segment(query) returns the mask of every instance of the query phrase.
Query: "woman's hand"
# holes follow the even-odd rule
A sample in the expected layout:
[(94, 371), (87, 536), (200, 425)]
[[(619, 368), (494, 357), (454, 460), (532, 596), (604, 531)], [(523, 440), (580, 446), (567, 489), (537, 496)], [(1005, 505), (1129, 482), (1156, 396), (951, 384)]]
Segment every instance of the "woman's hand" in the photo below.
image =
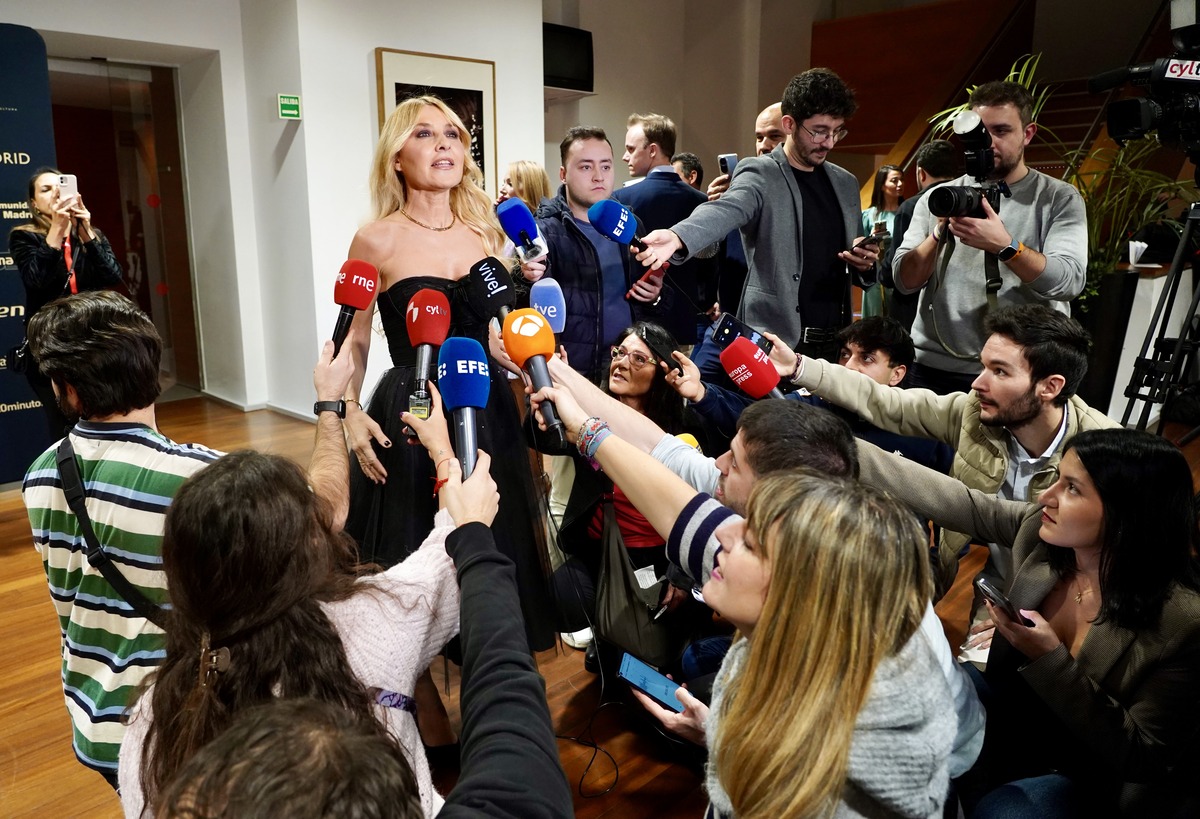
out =
[(554, 403), (563, 426), (568, 441), (573, 444), (577, 442), (578, 435), (580, 428), (589, 417), (567, 389), (556, 387), (546, 387), (532, 394), (530, 400), (531, 408), (539, 424), (539, 428), (544, 431), (548, 430), (540, 411), (540, 405), (542, 401), (550, 400)]
[(81, 195), (76, 198), (71, 211), (72, 216), (77, 223), (79, 236), (85, 241), (91, 241), (96, 237), (91, 228), (91, 224), (90, 220), (91, 216), (90, 212), (84, 204)]
[(789, 380), (795, 371), (799, 357), (793, 350), (776, 335), (770, 332), (763, 332), (763, 336), (774, 344), (769, 357), (781, 379)]
[(1035, 610), (1019, 610), (1020, 614), (1032, 621), (1033, 625), (1028, 626), (1012, 621), (1004, 612), (985, 600), (989, 612), (995, 622), (996, 627), (1011, 645), (1031, 660), (1035, 660), (1055, 650), (1062, 642), (1048, 622)]
[(663, 707), (639, 690), (632, 688), (632, 693), (638, 700), (666, 729), (687, 740), (701, 746), (706, 745), (706, 723), (709, 707), (691, 695), (683, 686), (676, 690), (675, 695), (684, 706), (684, 711), (678, 713)]
[[(693, 361), (681, 352), (676, 351), (671, 354), (673, 359), (680, 364), (683, 369), (682, 374), (671, 367), (665, 375), (666, 382), (683, 398), (694, 403), (701, 401), (706, 393), (706, 389), (701, 379), (700, 371)], [(670, 367), (667, 363), (663, 362), (662, 367)]]
[(479, 449), (476, 465), (470, 477), (464, 483), (460, 462), (455, 458), (450, 458), (447, 464), (448, 476), (439, 493), (442, 505), (450, 514), (457, 527), (472, 522), (480, 522), (490, 527), (498, 511), (499, 495), (496, 484), (490, 474), (490, 455)]
[(364, 475), (378, 485), (386, 482), (387, 472), (376, 455), (372, 444), (374, 440), (387, 449), (392, 443), (383, 432), (379, 424), (355, 403), (348, 403), (344, 423), (347, 440)]
[(416, 435), (436, 465), (446, 457), (453, 457), (453, 450), (439, 392), (434, 382), (430, 379), (427, 383), (432, 402), (429, 418), (422, 420), (408, 412), (401, 412), (401, 419)]
[(47, 236), (47, 241), (50, 246), (61, 250), (64, 237), (70, 234), (74, 218), (72, 211), (75, 203), (75, 197), (69, 197), (65, 199), (57, 198), (52, 206), (51, 223)]
[(520, 267), (522, 276), (527, 282), (532, 283), (536, 282), (542, 278), (545, 274), (547, 269), (545, 262), (545, 255), (542, 258), (522, 263)]
[(502, 337), (495, 322), (489, 322), (489, 331), (488, 338), (490, 355), (502, 368), (519, 376), (525, 377), (522, 371), (508, 355), (504, 346)]
[(989, 619), (976, 624), (970, 628), (965, 643), (960, 647), (962, 650), (977, 649), (983, 649), (990, 648), (995, 629), (995, 624), (993, 620)]

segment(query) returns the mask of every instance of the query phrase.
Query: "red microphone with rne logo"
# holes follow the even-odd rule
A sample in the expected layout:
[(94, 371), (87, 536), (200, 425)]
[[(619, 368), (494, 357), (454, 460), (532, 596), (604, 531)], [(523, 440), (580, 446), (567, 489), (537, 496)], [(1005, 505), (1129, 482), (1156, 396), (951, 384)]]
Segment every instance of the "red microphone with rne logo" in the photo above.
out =
[(335, 344), (334, 357), (338, 355), (357, 311), (368, 309), (377, 292), (379, 278), (377, 269), (368, 262), (356, 259), (348, 259), (343, 263), (335, 283), (334, 300), (341, 308), (334, 330), (332, 338)]
[(410, 395), (408, 411), (419, 419), (427, 419), (431, 413), (432, 401), (427, 386), (434, 350), (445, 342), (450, 328), (450, 307), (446, 296), (438, 290), (423, 288), (415, 293), (406, 307), (406, 326), (410, 343), (416, 350), (417, 355), (413, 391)]
[(734, 339), (720, 355), (721, 364), (735, 384), (753, 398), (758, 399), (765, 397), (784, 398), (783, 394), (777, 386), (781, 378), (765, 352), (748, 338), (741, 336)]

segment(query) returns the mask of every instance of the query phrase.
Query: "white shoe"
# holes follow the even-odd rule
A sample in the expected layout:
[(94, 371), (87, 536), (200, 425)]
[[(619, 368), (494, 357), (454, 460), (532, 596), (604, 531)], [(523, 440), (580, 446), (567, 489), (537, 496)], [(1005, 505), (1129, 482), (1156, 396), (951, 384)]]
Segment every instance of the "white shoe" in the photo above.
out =
[(580, 650), (584, 650), (593, 639), (592, 629), (586, 628), (572, 633), (561, 633), (560, 636), (563, 643), (572, 648)]

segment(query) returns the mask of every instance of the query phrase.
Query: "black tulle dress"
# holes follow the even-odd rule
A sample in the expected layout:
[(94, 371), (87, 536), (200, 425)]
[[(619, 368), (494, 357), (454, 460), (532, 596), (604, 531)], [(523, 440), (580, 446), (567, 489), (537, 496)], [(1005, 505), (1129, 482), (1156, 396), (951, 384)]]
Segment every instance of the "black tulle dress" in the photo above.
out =
[[(445, 293), (451, 307), (450, 336), (473, 337), (488, 351), (487, 323), (469, 307), (461, 282), (419, 275), (398, 281), (380, 295), (377, 301), (393, 365), (383, 374), (365, 410), (381, 427), (393, 446), (386, 449), (375, 444), (375, 451), (388, 473), (384, 485), (373, 484), (355, 465), (351, 466), (351, 504), (346, 529), (359, 543), (362, 559), (388, 567), (401, 561), (418, 548), (431, 529), (438, 502), (433, 495), (435, 467), (422, 446), (407, 441), (399, 414), (407, 409), (415, 375), (416, 352), (409, 342), (404, 311), (413, 294), (425, 287)], [(492, 457), (491, 473), (500, 493), (499, 511), (492, 527), (497, 548), (515, 562), (526, 629), (533, 651), (553, 646), (553, 614), (548, 587), (548, 567), (529, 457), (519, 411), (504, 369), (490, 359), (491, 391), (487, 408), (477, 413), (479, 447)], [(430, 375), (436, 377), (436, 355)]]

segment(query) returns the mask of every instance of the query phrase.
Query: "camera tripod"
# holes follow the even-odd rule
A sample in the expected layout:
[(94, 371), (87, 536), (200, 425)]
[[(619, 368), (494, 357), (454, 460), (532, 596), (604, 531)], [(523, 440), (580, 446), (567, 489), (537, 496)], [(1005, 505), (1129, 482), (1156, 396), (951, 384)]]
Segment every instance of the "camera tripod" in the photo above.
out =
[[(1184, 325), (1177, 338), (1167, 337), (1167, 330), (1182, 277), (1185, 256), (1188, 252), (1200, 221), (1200, 203), (1192, 203), (1168, 273), (1168, 282), (1159, 298), (1144, 340), (1133, 366), (1133, 374), (1124, 394), (1129, 399), (1120, 423), (1127, 427), (1136, 401), (1142, 401), (1143, 405), (1135, 427), (1139, 430), (1146, 430), (1153, 404), (1165, 404), (1189, 386), (1197, 383), (1193, 377), (1200, 341), (1200, 324), (1197, 313), (1200, 301), (1200, 280), (1194, 278), (1194, 292)], [(1200, 435), (1199, 426), (1192, 429), (1177, 442), (1181, 448)], [(1158, 432), (1163, 433), (1164, 424), (1160, 422)], [(1153, 342), (1152, 358), (1147, 356)], [(1200, 167), (1195, 174), (1200, 178)]]

